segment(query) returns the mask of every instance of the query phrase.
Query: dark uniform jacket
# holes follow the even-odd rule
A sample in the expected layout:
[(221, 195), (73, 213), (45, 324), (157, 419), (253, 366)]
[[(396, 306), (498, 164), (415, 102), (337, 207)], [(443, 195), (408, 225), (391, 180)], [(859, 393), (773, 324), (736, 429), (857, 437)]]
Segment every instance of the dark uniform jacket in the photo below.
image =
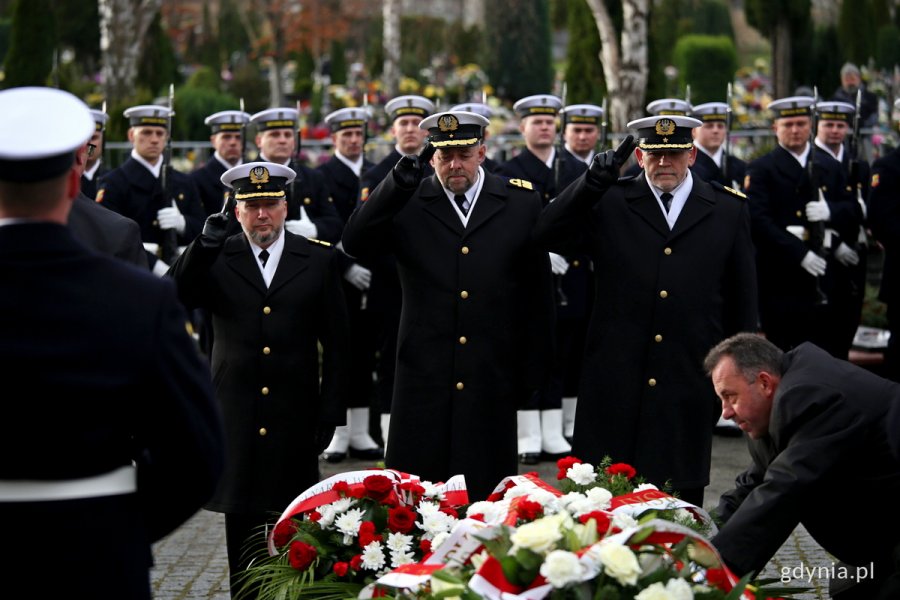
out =
[(319, 172), (295, 161), (287, 165), (297, 173), (295, 180), (287, 187), (288, 209), (287, 220), (295, 220), (300, 218), (300, 206), (302, 205), (308, 216), (317, 228), (317, 239), (335, 243), (340, 240), (343, 224), (337, 210), (332, 201), (324, 176)]
[(98, 204), (92, 199), (80, 194), (73, 202), (68, 220), (68, 225), (74, 237), (84, 245), (102, 254), (110, 255), (144, 269), (148, 269), (147, 256), (142, 245), (140, 230), (135, 222)]
[(81, 176), (81, 192), (86, 196), (92, 200), (94, 200), (99, 186), (98, 185), (109, 171), (109, 169), (102, 163), (95, 172), (93, 178), (89, 180), (83, 173)]
[(709, 482), (711, 434), (721, 409), (701, 362), (710, 348), (729, 334), (756, 329), (757, 316), (756, 283), (747, 203), (737, 196), (694, 178), (692, 191), (671, 231), (644, 176), (621, 180), (602, 195), (581, 177), (545, 208), (534, 235), (551, 250), (562, 253), (575, 244), (592, 256), (597, 291), (588, 332), (575, 426), (573, 454), (596, 465), (605, 456), (634, 465), (649, 481), (660, 485), (670, 480), (675, 489), (703, 487)]
[(472, 500), (484, 499), (505, 475), (516, 472), (516, 411), (547, 378), (553, 314), (549, 266), (546, 253), (531, 243), (531, 231), (542, 207), (538, 195), (487, 173), (465, 229), (436, 176), (425, 178), (416, 190), (403, 190), (388, 175), (353, 215), (345, 228), (343, 243), (349, 254), (362, 257), (391, 251), (396, 257), (403, 295), (397, 354), (397, 366), (386, 464), (433, 481), (445, 480), (455, 474), (464, 474)]
[(142, 241), (146, 243), (160, 243), (162, 238), (156, 223), (156, 216), (159, 210), (171, 205), (171, 199), (175, 200), (177, 207), (186, 220), (185, 233), (178, 235), (178, 243), (185, 246), (201, 232), (205, 216), (194, 185), (189, 176), (172, 169), (171, 197), (164, 203), (163, 192), (160, 181), (145, 167), (130, 156), (122, 165), (112, 170), (104, 177), (97, 201), (112, 210), (137, 222), (141, 230)]
[[(336, 252), (330, 247), (284, 231), (285, 247), (270, 287), (266, 287), (246, 236), (242, 233), (227, 238), (222, 249), (203, 247), (199, 239), (190, 245), (169, 271), (178, 285), (179, 296), (188, 308), (206, 308), (212, 316), (213, 339), (211, 362), (215, 392), (224, 413), (227, 447), (225, 475), (207, 509), (228, 513), (281, 512), (300, 492), (318, 481), (318, 462), (315, 436), (317, 428), (344, 424), (345, 416), (343, 400), (343, 361), (347, 355), (348, 333), (346, 310), (335, 260)], [(319, 377), (319, 342), (323, 348), (321, 384)]]
[(222, 469), (224, 444), (220, 417), (212, 395), (209, 372), (186, 331), (186, 314), (177, 300), (173, 285), (107, 256), (97, 254), (76, 241), (67, 227), (47, 222), (0, 226), (0, 274), (5, 286), (0, 298), (0, 366), (4, 381), (3, 417), (0, 421), (0, 480), (61, 480), (91, 477), (137, 462), (137, 493), (72, 500), (0, 503), (0, 563), (5, 571), (34, 584), (47, 574), (47, 544), (63, 543), (66, 557), (53, 561), (52, 572), (63, 579), (68, 594), (93, 598), (150, 598), (151, 544), (173, 531), (197, 511), (212, 494)]
[(698, 148), (695, 161), (691, 168), (692, 173), (698, 178), (708, 182), (715, 180), (725, 186), (740, 189), (743, 183), (746, 174), (747, 164), (746, 162), (729, 154), (727, 161), (727, 168), (729, 172), (727, 178), (720, 168), (710, 156)]
[(872, 166), (871, 186), (869, 197), (869, 223), (875, 237), (884, 247), (885, 252), (879, 299), (889, 304), (900, 301), (900, 147), (875, 161)]
[[(333, 203), (341, 219), (342, 224), (346, 222), (355, 209), (360, 197), (361, 185), (360, 180), (349, 166), (333, 155), (327, 162), (315, 169), (323, 175)], [(375, 166), (373, 162), (363, 159), (362, 174), (366, 173)]]
[[(712, 541), (725, 560), (738, 575), (762, 569), (800, 522), (827, 552), (852, 565), (866, 565), (875, 560), (875, 576), (888, 565), (881, 563), (900, 539), (900, 517), (888, 506), (900, 491), (900, 462), (890, 453), (889, 444), (898, 434), (886, 426), (886, 414), (900, 403), (900, 386), (842, 360), (836, 360), (814, 344), (805, 343), (783, 356), (782, 379), (773, 399), (768, 436), (749, 441), (753, 465), (736, 479), (736, 489), (723, 495), (716, 511), (726, 523)], [(873, 522), (850, 526), (837, 515), (868, 508), (878, 512)]]
[(586, 170), (587, 166), (584, 162), (574, 157), (567, 150), (562, 150), (561, 171), (559, 175), (559, 185), (557, 189), (555, 170), (547, 167), (547, 165), (527, 148), (523, 148), (521, 152), (510, 160), (500, 166), (497, 173), (506, 177), (522, 179), (531, 182), (541, 195), (544, 205), (559, 194), (564, 188)]
[(227, 169), (215, 156), (211, 156), (204, 166), (190, 173), (190, 177), (196, 187), (206, 216), (222, 211), (229, 189), (221, 181), (221, 176)]

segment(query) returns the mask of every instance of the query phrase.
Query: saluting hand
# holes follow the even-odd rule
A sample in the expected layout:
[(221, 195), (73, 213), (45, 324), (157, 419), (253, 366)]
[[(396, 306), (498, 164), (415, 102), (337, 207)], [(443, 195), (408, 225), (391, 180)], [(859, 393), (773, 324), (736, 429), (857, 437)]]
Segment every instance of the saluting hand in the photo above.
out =
[(423, 177), (427, 166), (436, 149), (430, 142), (427, 142), (425, 147), (419, 155), (405, 155), (399, 160), (393, 169), (392, 172), (395, 183), (400, 187), (407, 190), (417, 188)]
[(637, 146), (633, 135), (628, 134), (615, 150), (608, 150), (595, 156), (586, 175), (588, 183), (595, 187), (606, 189), (618, 180), (621, 168)]
[(228, 215), (224, 213), (215, 213), (207, 217), (199, 239), (202, 245), (209, 248), (222, 246), (227, 236), (227, 232), (229, 221)]

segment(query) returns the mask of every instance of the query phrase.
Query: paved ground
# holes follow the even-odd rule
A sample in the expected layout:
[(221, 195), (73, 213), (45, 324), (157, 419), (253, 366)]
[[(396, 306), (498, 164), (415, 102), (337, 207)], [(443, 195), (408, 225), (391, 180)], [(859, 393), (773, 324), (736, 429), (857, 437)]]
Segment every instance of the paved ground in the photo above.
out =
[[(202, 511), (182, 527), (153, 547), (156, 565), (152, 572), (154, 596), (157, 600), (201, 599), (229, 600), (223, 517), (219, 514)], [(716, 505), (719, 495), (731, 488), (734, 477), (748, 465), (749, 458), (743, 439), (716, 436), (714, 440), (711, 483), (706, 489), (705, 508), (710, 509)], [(825, 570), (831, 568), (833, 559), (822, 550), (802, 528), (798, 528), (775, 556), (763, 575), (769, 577), (780, 577), (783, 569), (791, 570), (801, 568)], [(827, 579), (815, 577), (810, 581), (794, 582), (812, 587), (812, 591), (799, 597), (810, 600), (827, 598)], [(322, 464), (323, 477), (337, 472), (372, 467), (371, 463), (349, 460), (338, 465)], [(555, 481), (555, 464), (541, 463), (537, 469), (548, 482)], [(534, 469), (522, 467), (522, 472)]]

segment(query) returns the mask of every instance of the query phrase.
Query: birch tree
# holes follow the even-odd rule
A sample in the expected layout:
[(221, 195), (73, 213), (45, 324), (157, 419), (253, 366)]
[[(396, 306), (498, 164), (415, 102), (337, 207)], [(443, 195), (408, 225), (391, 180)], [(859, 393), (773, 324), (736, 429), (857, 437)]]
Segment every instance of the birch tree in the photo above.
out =
[(401, 42), (400, 24), (401, 10), (401, 0), (383, 0), (383, 47), (384, 59), (382, 75), (382, 81), (384, 90), (388, 97), (396, 96), (399, 88), (400, 72)]
[(102, 74), (105, 96), (110, 105), (116, 105), (134, 93), (139, 61), (146, 33), (161, 6), (162, 0), (98, 0), (98, 8), (100, 20), (100, 46), (102, 61)]

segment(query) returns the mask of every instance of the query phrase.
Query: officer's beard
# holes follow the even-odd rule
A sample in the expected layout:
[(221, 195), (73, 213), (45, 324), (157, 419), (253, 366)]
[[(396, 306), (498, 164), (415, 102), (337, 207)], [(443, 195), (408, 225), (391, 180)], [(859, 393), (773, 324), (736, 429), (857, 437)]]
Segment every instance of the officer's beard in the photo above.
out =
[(267, 232), (263, 232), (256, 230), (248, 230), (245, 226), (244, 230), (249, 239), (256, 245), (262, 248), (266, 248), (276, 241), (282, 233), (283, 229), (283, 224)]

